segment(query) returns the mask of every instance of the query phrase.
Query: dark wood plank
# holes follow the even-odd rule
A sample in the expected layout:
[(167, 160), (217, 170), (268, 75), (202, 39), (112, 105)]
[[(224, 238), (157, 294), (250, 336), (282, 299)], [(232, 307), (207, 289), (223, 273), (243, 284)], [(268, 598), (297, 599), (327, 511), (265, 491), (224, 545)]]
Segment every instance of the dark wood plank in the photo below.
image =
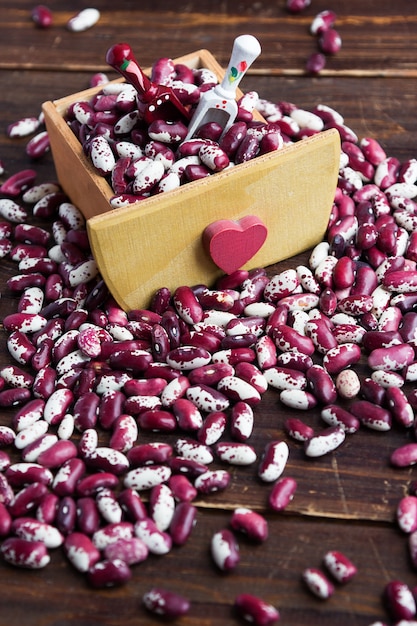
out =
[[(245, 31), (259, 38), (264, 50), (253, 68), (253, 72), (299, 75), (304, 73), (306, 58), (317, 49), (317, 41), (309, 32), (310, 21), (319, 11), (330, 8), (326, 0), (316, 0), (302, 14), (292, 15), (286, 11), (284, 2), (269, 4), (254, 4), (250, 2), (187, 2), (174, 9), (163, 3), (141, 3), (140, 8), (134, 3), (114, 10), (102, 3), (100, 21), (91, 29), (82, 33), (70, 33), (65, 29), (66, 21), (79, 10), (73, 3), (49, 3), (55, 18), (55, 27), (47, 30), (36, 29), (30, 18), (30, 12), (25, 3), (4, 2), (3, 18), (0, 27), (0, 67), (9, 69), (17, 66), (36, 69), (55, 68), (106, 70), (105, 55), (107, 48), (117, 40), (128, 41), (136, 52), (139, 62), (144, 66), (151, 64), (162, 50), (165, 56), (175, 57), (202, 48), (208, 48), (224, 66), (228, 63), (233, 38)], [(413, 8), (407, 0), (391, 3), (387, 0), (377, 5), (356, 0), (334, 7), (338, 17), (336, 24), (343, 41), (342, 50), (328, 61), (325, 73), (388, 75), (396, 74), (415, 76), (417, 71), (415, 30), (417, 20)], [(31, 55), (27, 53), (26, 42), (31, 41)]]
[[(163, 557), (152, 557), (133, 568), (133, 577), (124, 587), (107, 590), (91, 591), (80, 573), (75, 573), (57, 552), (52, 555), (52, 564), (40, 572), (14, 571), (0, 564), (0, 580), (3, 592), (0, 604), (3, 622), (11, 625), (32, 626), (35, 615), (40, 617), (42, 626), (61, 624), (83, 626), (118, 626), (122, 623), (132, 626), (138, 623), (157, 624), (160, 620), (147, 616), (141, 605), (141, 596), (153, 585), (167, 587), (190, 598), (192, 604), (188, 615), (177, 622), (189, 626), (228, 626), (242, 622), (234, 618), (233, 601), (238, 594), (245, 592), (257, 594), (280, 609), (282, 623), (297, 625), (319, 622), (321, 626), (347, 625), (366, 626), (377, 619), (386, 620), (386, 612), (382, 602), (383, 588), (388, 581), (398, 578), (413, 586), (416, 574), (407, 570), (405, 539), (389, 526), (374, 526), (301, 519), (296, 517), (276, 516), (268, 518), (270, 535), (266, 543), (254, 546), (239, 537), (241, 560), (236, 570), (228, 574), (219, 574), (211, 560), (209, 547), (212, 534), (228, 525), (229, 513), (199, 512), (197, 523), (188, 544)], [(324, 554), (330, 549), (342, 550), (358, 568), (357, 576), (345, 586), (337, 585), (334, 594), (328, 601), (317, 600), (305, 587), (300, 577), (305, 567), (321, 567)]]

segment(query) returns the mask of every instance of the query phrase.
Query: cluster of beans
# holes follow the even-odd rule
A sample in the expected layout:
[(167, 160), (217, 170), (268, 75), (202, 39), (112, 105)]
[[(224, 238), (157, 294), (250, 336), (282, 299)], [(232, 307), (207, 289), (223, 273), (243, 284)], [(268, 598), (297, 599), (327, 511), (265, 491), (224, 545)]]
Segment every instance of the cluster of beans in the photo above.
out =
[[(395, 422), (407, 433), (415, 428), (416, 391), (408, 390), (417, 377), (417, 269), (417, 160), (402, 162), (387, 156), (375, 139), (359, 139), (335, 110), (321, 104), (309, 112), (290, 104), (258, 100), (257, 108), (285, 141), (295, 141), (330, 127), (338, 128), (342, 141), (338, 186), (325, 240), (313, 249), (308, 264), (270, 276), (263, 268), (226, 275), (213, 286), (179, 286), (173, 293), (161, 286), (146, 310), (122, 311), (109, 295), (92, 258), (82, 215), (54, 183), (35, 184), (36, 170), (20, 171), (2, 184), (0, 252), (18, 263), (18, 273), (8, 280), (8, 288), (18, 299), (17, 311), (3, 319), (13, 363), (0, 371), (0, 406), (17, 408), (10, 425), (1, 427), (0, 526), (2, 558), (20, 567), (41, 568), (49, 563), (49, 551), (61, 546), (70, 563), (84, 574), (93, 588), (127, 583), (134, 567), (152, 553), (161, 555), (186, 543), (196, 522), (198, 498), (229, 487), (232, 467), (250, 465), (269, 490), (268, 505), (272, 511), (282, 512), (296, 494), (296, 481), (285, 473), (290, 448), (286, 440), (269, 441), (260, 459), (249, 442), (254, 428), (253, 411), (268, 388), (275, 389), (282, 404), (297, 411), (284, 422), (289, 439), (302, 447), (311, 459), (331, 452), (362, 427), (388, 432)], [(235, 509), (228, 526), (213, 534), (210, 553), (219, 571), (232, 571), (239, 565), (239, 533), (261, 543), (268, 540), (268, 526), (262, 515), (250, 509)], [(417, 492), (413, 491), (398, 504), (398, 525), (408, 535), (412, 562), (417, 565)], [(255, 624), (272, 624), (280, 618), (277, 610), (259, 598), (245, 594), (236, 598), (236, 610)], [(189, 611), (189, 601), (163, 589), (152, 589), (143, 600), (148, 609), (176, 616)], [(404, 584), (393, 580), (384, 591), (394, 620), (412, 618), (416, 611)], [(417, 459), (417, 443), (408, 443), (392, 453), (391, 463), (399, 468), (413, 465)], [(303, 575), (312, 593), (332, 595), (323, 574), (309, 567)], [(297, 416), (314, 406), (319, 407), (324, 427), (315, 431)], [(339, 570), (351, 562), (342, 553), (333, 554), (326, 559), (327, 566), (336, 559)], [(353, 366), (360, 361), (368, 363), (368, 376), (360, 380)], [(139, 432), (155, 433), (155, 441), (140, 442)], [(30, 224), (32, 218), (50, 225), (47, 230)], [(163, 438), (164, 434), (176, 437), (174, 445)]]
[[(29, 136), (31, 136), (25, 147), (26, 154), (30, 159), (35, 161), (42, 158), (50, 149), (50, 143), (48, 134), (44, 126), (44, 117), (42, 112), (40, 115), (27, 117), (21, 119), (11, 124), (7, 127), (7, 135), (11, 138), (19, 138)], [(4, 164), (2, 164), (2, 170), (4, 170)]]
[[(138, 102), (136, 90), (129, 84), (111, 82), (102, 86), (101, 91), (88, 102), (79, 101), (70, 106), (66, 115), (67, 121), (100, 175), (106, 177), (115, 195), (111, 200), (112, 207), (120, 207), (157, 194), (178, 188), (181, 184), (206, 177), (281, 147), (283, 143), (282, 135), (276, 125), (253, 121), (253, 110), (257, 101), (257, 94), (250, 92), (240, 99), (237, 119), (224, 135), (222, 126), (215, 122), (209, 122), (200, 127), (192, 139), (187, 139), (188, 127), (182, 120), (155, 120), (148, 125), (145, 121)], [(183, 105), (191, 108), (199, 101), (201, 93), (217, 85), (217, 76), (206, 68), (193, 70), (182, 64), (176, 64), (170, 59), (159, 59), (152, 68), (151, 79), (154, 83), (170, 86)]]
[[(341, 49), (342, 43), (340, 35), (334, 26), (337, 17), (334, 11), (326, 9), (317, 14), (312, 21), (310, 25), (310, 33), (317, 37), (317, 41), (318, 51), (311, 54), (307, 60), (306, 65), (306, 70), (312, 74), (317, 74), (324, 69), (326, 62), (328, 56), (336, 54)], [(303, 11), (311, 4), (311, 0), (287, 0), (286, 5), (287, 10), (292, 13), (297, 14)]]
[(332, 550), (326, 553), (323, 558), (323, 566), (327, 573), (321, 569), (314, 567), (308, 567), (302, 572), (302, 577), (309, 589), (319, 598), (325, 600), (329, 598), (335, 592), (335, 587), (333, 583), (329, 578), (328, 573), (338, 584), (345, 584), (351, 580), (357, 574), (357, 568), (344, 554), (338, 551)]

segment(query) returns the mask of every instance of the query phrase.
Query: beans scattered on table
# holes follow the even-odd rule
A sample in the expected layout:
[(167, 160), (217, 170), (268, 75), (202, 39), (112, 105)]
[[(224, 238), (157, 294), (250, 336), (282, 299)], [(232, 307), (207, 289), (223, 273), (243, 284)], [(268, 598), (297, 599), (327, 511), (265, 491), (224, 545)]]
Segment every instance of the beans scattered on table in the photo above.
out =
[[(375, 138), (359, 139), (340, 114), (324, 104), (306, 112), (292, 103), (255, 99), (257, 107), (284, 145), (329, 128), (337, 128), (342, 138), (339, 179), (325, 240), (312, 250), (308, 265), (269, 276), (265, 269), (239, 270), (209, 286), (181, 286), (173, 293), (161, 285), (146, 310), (122, 311), (109, 294), (90, 252), (83, 216), (54, 182), (36, 183), (36, 169), (13, 173), (0, 187), (0, 251), (18, 265), (17, 274), (8, 280), (8, 290), (18, 298), (17, 311), (3, 319), (12, 364), (0, 371), (0, 405), (16, 409), (10, 425), (1, 428), (0, 523), (2, 558), (15, 566), (36, 569), (48, 566), (50, 551), (61, 547), (69, 562), (96, 588), (127, 584), (137, 563), (143, 563), (149, 553), (164, 555), (175, 545), (184, 546), (199, 521), (198, 498), (228, 488), (235, 468), (251, 465), (263, 482), (270, 511), (279, 514), (296, 497), (297, 483), (286, 471), (292, 446), (299, 446), (310, 459), (325, 454), (343, 454), (343, 442), (364, 427), (389, 433), (394, 423), (406, 433), (415, 429), (416, 392), (409, 389), (417, 378), (416, 357), (417, 300), (416, 229), (417, 168), (413, 159), (403, 163), (387, 156)], [(239, 534), (259, 543), (268, 541), (267, 523), (257, 511), (237, 509), (230, 516), (230, 528), (219, 528), (211, 540), (212, 556), (218, 568), (231, 574), (239, 565)], [(275, 389), (281, 402), (300, 411), (284, 424), (290, 441), (273, 441), (259, 459), (250, 442), (254, 427), (253, 410), (268, 388)], [(322, 559), (330, 575), (309, 563), (301, 575), (310, 590), (324, 600), (337, 592), (338, 586), (361, 574), (337, 546)], [(382, 592), (393, 619), (413, 619), (417, 611), (403, 582), (392, 580)], [(411, 563), (417, 563), (415, 491), (398, 502), (397, 524), (407, 538)], [(278, 611), (262, 599), (244, 594), (236, 598), (236, 611), (261, 625), (279, 620)], [(173, 617), (189, 611), (189, 601), (167, 590), (151, 590), (143, 599), (146, 609), (158, 612), (162, 602)], [(416, 444), (408, 443), (394, 451), (390, 461), (394, 467), (409, 467), (417, 462)], [(36, 133), (41, 128), (39, 118), (28, 118), (9, 129), (10, 136)], [(312, 429), (299, 415), (318, 404), (324, 428)], [(155, 442), (144, 444), (138, 440), (138, 427), (155, 433)], [(360, 359), (367, 367), (367, 376), (359, 378), (354, 369)], [(178, 434), (176, 446), (163, 441), (165, 432)], [(46, 229), (31, 224), (32, 216), (50, 223)], [(168, 163), (166, 149), (154, 152)]]

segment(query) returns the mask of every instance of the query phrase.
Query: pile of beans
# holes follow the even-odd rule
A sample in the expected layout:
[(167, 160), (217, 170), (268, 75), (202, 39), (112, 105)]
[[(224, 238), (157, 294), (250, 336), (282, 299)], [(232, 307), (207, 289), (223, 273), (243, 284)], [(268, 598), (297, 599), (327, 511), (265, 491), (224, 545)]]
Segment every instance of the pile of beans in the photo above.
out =
[[(17, 273), (8, 280), (8, 290), (18, 299), (17, 310), (3, 319), (12, 364), (0, 370), (0, 406), (17, 408), (9, 426), (0, 426), (0, 553), (9, 564), (35, 569), (48, 565), (51, 550), (61, 547), (69, 561), (95, 588), (119, 585), (130, 579), (134, 565), (143, 562), (150, 553), (162, 555), (186, 543), (196, 522), (198, 498), (229, 487), (233, 468), (252, 465), (256, 476), (268, 487), (270, 511), (281, 512), (296, 495), (297, 482), (285, 472), (291, 445), (283, 440), (269, 441), (260, 459), (249, 442), (254, 428), (253, 410), (267, 389), (275, 389), (282, 404), (296, 411), (285, 423), (290, 443), (304, 446), (306, 457), (315, 458), (330, 453), (361, 428), (388, 432), (395, 422), (407, 433), (415, 428), (417, 390), (409, 390), (417, 378), (417, 203), (417, 161), (390, 158), (374, 138), (359, 139), (338, 112), (323, 104), (308, 112), (290, 103), (273, 103), (260, 99), (256, 107), (286, 143), (331, 127), (339, 129), (342, 141), (338, 185), (325, 239), (313, 249), (308, 263), (270, 276), (265, 269), (239, 270), (218, 280), (217, 285), (179, 286), (173, 293), (161, 286), (145, 310), (122, 311), (110, 296), (91, 255), (83, 217), (55, 183), (36, 183), (36, 170), (19, 171), (0, 186), (0, 253), (17, 263)], [(210, 554), (219, 571), (232, 571), (239, 565), (239, 534), (244, 533), (256, 542), (268, 541), (268, 525), (263, 515), (243, 507), (232, 512), (229, 526), (213, 534)], [(398, 525), (408, 538), (411, 561), (417, 566), (417, 491), (413, 491), (398, 504)], [(256, 624), (273, 624), (279, 619), (278, 610), (257, 597), (244, 594), (235, 599), (237, 613)], [(143, 599), (147, 609), (174, 617), (189, 611), (189, 601), (165, 589), (151, 589)], [(411, 591), (400, 581), (392, 581), (384, 591), (393, 620), (412, 619), (416, 613)], [(309, 590), (328, 598), (335, 588), (323, 572), (309, 567), (302, 573)], [(348, 570), (344, 583), (357, 571), (344, 553), (331, 553), (323, 561), (332, 578)], [(392, 453), (392, 465), (405, 468), (417, 462), (417, 443), (408, 443)], [(298, 416), (312, 407), (319, 407), (324, 427), (315, 431)], [(360, 360), (369, 374), (360, 380), (354, 368)], [(140, 442), (140, 432), (156, 433), (154, 442)], [(164, 439), (164, 434), (175, 435), (175, 445)], [(45, 229), (31, 222), (49, 224)]]
[[(309, 33), (316, 37), (317, 47), (317, 51), (310, 54), (306, 62), (306, 71), (312, 74), (318, 74), (325, 68), (328, 57), (334, 55), (339, 52), (342, 46), (342, 40), (340, 34), (334, 27), (337, 17), (336, 13), (332, 10), (327, 9), (316, 14), (310, 24)], [(293, 14), (298, 14), (302, 12), (311, 5), (311, 0), (286, 0), (286, 7), (287, 11)]]
[(337, 54), (340, 50), (342, 46), (342, 40), (340, 34), (334, 27), (337, 17), (333, 11), (329, 10), (324, 10), (316, 15), (310, 26), (310, 34), (316, 37), (318, 51), (311, 54), (307, 60), (306, 65), (306, 70), (313, 74), (317, 74), (324, 69), (328, 57)]
[[(70, 127), (82, 144), (84, 152), (91, 160), (98, 174), (107, 179), (114, 193), (110, 201), (113, 207), (125, 206), (153, 195), (173, 190), (185, 183), (201, 179), (258, 156), (279, 149), (285, 140), (278, 125), (253, 120), (253, 111), (259, 96), (251, 91), (240, 99), (237, 118), (225, 134), (221, 125), (215, 122), (208, 122), (200, 127), (193, 138), (187, 139), (188, 127), (184, 121), (156, 119), (148, 125), (143, 118), (142, 106), (138, 101), (136, 90), (129, 84), (108, 81), (90, 101), (78, 101), (69, 107), (66, 118)], [(176, 64), (170, 59), (163, 58), (153, 65), (151, 76), (152, 82), (169, 86), (184, 106), (192, 108), (199, 101), (201, 93), (214, 87), (218, 82), (216, 74), (206, 68), (193, 70), (182, 64)]]
[[(239, 100), (237, 118), (225, 134), (221, 125), (215, 122), (204, 123), (190, 139), (187, 125), (182, 119), (172, 120), (156, 119), (149, 124), (144, 121), (143, 105), (138, 100), (138, 95), (133, 85), (116, 82), (104, 82), (101, 90), (88, 101), (78, 101), (72, 104), (66, 113), (67, 123), (79, 140), (99, 175), (106, 178), (114, 193), (109, 203), (115, 208), (128, 205), (157, 194), (173, 190), (185, 183), (204, 178), (267, 153), (280, 149), (283, 145), (338, 124), (337, 120), (328, 115), (326, 120), (294, 107), (287, 115), (274, 115), (265, 122), (254, 120), (253, 112), (258, 102), (258, 94), (250, 91)], [(188, 107), (191, 114), (202, 93), (213, 88), (218, 82), (217, 77), (211, 70), (204, 68), (195, 70), (165, 57), (153, 64), (150, 78), (153, 83), (170, 87), (183, 106)], [(337, 16), (332, 12), (327, 10), (317, 15), (311, 25), (311, 32), (318, 36), (321, 52), (312, 56), (307, 64), (310, 71), (318, 72), (317, 59), (322, 67), (325, 54), (334, 54), (340, 47), (340, 36), (332, 26)]]

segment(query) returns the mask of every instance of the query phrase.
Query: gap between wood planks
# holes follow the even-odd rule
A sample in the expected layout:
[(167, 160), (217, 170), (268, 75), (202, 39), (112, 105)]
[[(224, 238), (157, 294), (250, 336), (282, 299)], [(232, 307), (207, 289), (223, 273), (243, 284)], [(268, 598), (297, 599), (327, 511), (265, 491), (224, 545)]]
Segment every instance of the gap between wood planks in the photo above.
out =
[[(285, 69), (273, 67), (274, 68), (253, 68), (247, 71), (246, 75), (265, 77), (283, 76), (290, 77), (295, 77), (304, 76), (309, 78), (332, 77), (339, 78), (343, 77), (366, 78), (408, 78), (413, 79), (417, 78), (417, 68), (413, 69), (371, 69), (367, 70), (361, 69), (344, 69), (338, 70), (324, 69), (317, 75), (310, 74), (303, 69), (295, 68), (289, 68)], [(54, 67), (54, 66), (32, 63), (22, 63), (14, 64), (6, 62), (5, 63), (0, 61), (0, 70), (21, 71), (25, 71), (29, 70), (33, 71), (54, 72), (85, 72), (89, 73), (104, 72), (109, 72), (109, 68), (107, 64), (75, 64), (68, 63)]]

